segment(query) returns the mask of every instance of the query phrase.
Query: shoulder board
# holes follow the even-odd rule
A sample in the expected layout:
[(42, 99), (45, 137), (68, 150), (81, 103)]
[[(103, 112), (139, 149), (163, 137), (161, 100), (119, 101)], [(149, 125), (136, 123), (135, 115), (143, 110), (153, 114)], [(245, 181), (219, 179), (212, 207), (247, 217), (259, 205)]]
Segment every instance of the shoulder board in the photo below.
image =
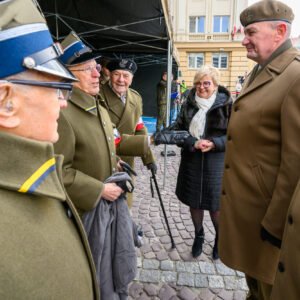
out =
[(141, 97), (141, 95), (135, 90), (131, 88), (129, 88), (130, 91), (135, 94)]

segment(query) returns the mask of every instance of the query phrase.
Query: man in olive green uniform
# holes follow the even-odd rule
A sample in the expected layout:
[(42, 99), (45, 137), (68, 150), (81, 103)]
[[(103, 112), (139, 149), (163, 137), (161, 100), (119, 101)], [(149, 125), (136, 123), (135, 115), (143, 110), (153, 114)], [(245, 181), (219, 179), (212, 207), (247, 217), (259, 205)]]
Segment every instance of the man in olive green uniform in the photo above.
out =
[[(10, 0), (0, 3), (1, 26), (0, 35), (0, 137), (1, 141), (0, 156), (0, 231), (0, 251), (1, 261), (0, 284), (0, 299), (29, 299), (33, 300), (48, 299), (100, 299), (90, 249), (80, 219), (72, 203), (67, 197), (60, 179), (62, 158), (54, 156), (53, 143), (58, 139), (57, 122), (60, 108), (66, 107), (66, 100), (72, 88), (71, 82), (75, 79), (61, 64), (57, 58), (61, 53), (54, 44), (44, 20), (32, 3), (20, 11), (17, 4), (21, 1)], [(28, 10), (24, 19), (24, 9)]]
[(157, 117), (156, 130), (157, 132), (161, 130), (162, 125), (164, 130), (166, 127), (166, 123), (167, 103), (167, 72), (163, 72), (162, 77), (160, 81), (157, 85)]
[[(137, 69), (137, 67), (134, 61), (125, 59), (116, 59), (110, 61), (107, 65), (107, 67), (110, 71), (110, 78), (109, 82), (102, 86), (100, 93), (100, 97), (107, 105), (110, 118), (113, 124), (115, 124), (121, 134), (132, 134), (136, 136), (148, 136), (147, 128), (144, 125), (142, 118), (142, 98), (138, 92), (130, 88), (134, 74)], [(148, 152), (141, 157), (147, 168), (156, 172), (157, 169), (152, 152), (149, 147)], [(130, 164), (133, 169), (134, 166), (134, 157), (123, 156), (120, 157), (125, 161)], [(132, 194), (128, 198), (129, 208), (132, 204)]]
[[(97, 55), (91, 52), (91, 49), (84, 44), (74, 33), (70, 33), (62, 43), (64, 50), (64, 54), (61, 59), (79, 80), (74, 86), (73, 92), (68, 107), (61, 114), (58, 126), (58, 131), (60, 136), (59, 140), (55, 145), (55, 152), (64, 155), (63, 176), (65, 187), (71, 199), (80, 213), (80, 214), (93, 209), (101, 198), (112, 201), (116, 200), (120, 195), (124, 191), (114, 183), (102, 183), (118, 169), (115, 142), (119, 142), (119, 138), (115, 139), (112, 124), (106, 109), (104, 101), (98, 101), (95, 96), (99, 93), (99, 88), (100, 66), (96, 62)], [(121, 141), (117, 147), (121, 153), (125, 153), (130, 155), (138, 153), (142, 155), (148, 150), (147, 140), (142, 136), (138, 137), (134, 137), (134, 141), (129, 142), (129, 147), (127, 141), (132, 137), (123, 135)]]
[(300, 58), (299, 51), (293, 47), (289, 37), (294, 16), (292, 9), (285, 4), (279, 1), (268, 0), (255, 3), (244, 10), (240, 16), (241, 23), (244, 27), (245, 36), (242, 42), (246, 49), (248, 58), (254, 60), (257, 64), (244, 83), (242, 90), (233, 107), (227, 133), (227, 140), (221, 204), (219, 252), (221, 260), (230, 267), (245, 273), (250, 291), (249, 299), (269, 299), (279, 261), (280, 249), (288, 208), (300, 174), (300, 141), (299, 137), (300, 125), (300, 103), (299, 99), (300, 89)]

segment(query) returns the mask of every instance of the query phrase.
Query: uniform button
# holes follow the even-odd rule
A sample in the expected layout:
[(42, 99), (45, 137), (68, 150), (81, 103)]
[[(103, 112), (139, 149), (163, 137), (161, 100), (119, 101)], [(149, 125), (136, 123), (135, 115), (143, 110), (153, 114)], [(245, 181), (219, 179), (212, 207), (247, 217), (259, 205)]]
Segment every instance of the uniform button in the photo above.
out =
[(112, 152), (111, 155), (114, 156), (114, 152)]
[(225, 168), (228, 169), (230, 168), (228, 164), (225, 164)]
[(278, 268), (279, 272), (284, 272), (285, 270), (284, 264), (281, 262), (278, 263)]
[(291, 226), (293, 223), (293, 219), (292, 215), (289, 215), (288, 218), (288, 222)]
[(237, 106), (236, 107), (235, 105), (234, 110), (236, 113), (239, 109), (239, 107)]
[(116, 168), (111, 169), (113, 170), (114, 173), (116, 170)]
[(107, 125), (106, 124), (105, 120), (103, 123), (103, 126)]
[(226, 195), (226, 194), (225, 190), (222, 190), (222, 195)]
[(111, 141), (111, 137), (108, 137), (108, 140)]
[(232, 139), (230, 135), (229, 134), (227, 138), (228, 140), (229, 141)]
[(67, 217), (71, 219), (73, 215), (73, 214), (70, 208), (67, 208), (67, 212), (66, 210)]

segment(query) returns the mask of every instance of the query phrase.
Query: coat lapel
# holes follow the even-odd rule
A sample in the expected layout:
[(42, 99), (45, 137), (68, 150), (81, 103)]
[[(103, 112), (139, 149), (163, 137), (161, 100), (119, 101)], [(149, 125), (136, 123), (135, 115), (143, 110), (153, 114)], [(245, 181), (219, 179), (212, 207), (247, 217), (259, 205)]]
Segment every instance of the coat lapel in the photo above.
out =
[(286, 51), (282, 54), (278, 56), (267, 65), (257, 74), (253, 80), (251, 74), (249, 75), (249, 79), (245, 82), (245, 86), (242, 90), (240, 95), (235, 102), (242, 101), (243, 97), (247, 95), (258, 88), (273, 80), (277, 76), (283, 72), (287, 66), (291, 64), (291, 63), (295, 58), (300, 60), (300, 56), (298, 50), (294, 48), (291, 48)]
[(123, 127), (127, 127), (126, 125), (130, 122), (131, 124), (135, 108), (135, 104), (133, 99), (130, 94), (130, 90), (128, 90), (126, 99), (126, 103), (125, 108), (119, 123), (118, 128), (119, 128), (121, 132)]

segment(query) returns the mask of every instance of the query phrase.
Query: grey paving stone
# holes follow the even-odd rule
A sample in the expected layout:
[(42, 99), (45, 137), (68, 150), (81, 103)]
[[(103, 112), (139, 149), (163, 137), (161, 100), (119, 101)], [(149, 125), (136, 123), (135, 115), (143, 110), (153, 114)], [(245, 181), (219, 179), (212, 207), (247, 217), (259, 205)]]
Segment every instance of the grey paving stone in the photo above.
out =
[(175, 296), (176, 296), (176, 291), (174, 289), (167, 285), (163, 285), (159, 292), (158, 296), (160, 300), (161, 299), (168, 300)]
[(161, 261), (160, 266), (161, 270), (168, 271), (173, 271), (175, 266), (174, 267), (174, 262), (170, 260), (163, 260), (165, 261)]
[(216, 272), (214, 264), (209, 262), (204, 262), (200, 261), (199, 264), (201, 273), (208, 274), (216, 274)]
[(202, 288), (204, 289), (200, 289), (199, 298), (202, 300), (211, 300), (215, 299), (215, 294), (211, 292), (208, 288)]
[(197, 299), (198, 295), (195, 293), (190, 289), (186, 287), (184, 287), (179, 291), (178, 295), (180, 299), (185, 300), (193, 300)]
[(161, 281), (164, 282), (168, 283), (173, 282), (177, 283), (177, 272), (171, 271), (162, 271), (161, 274)]
[(169, 257), (166, 251), (164, 250), (161, 251), (156, 253), (156, 256), (157, 260), (162, 261), (163, 261), (169, 258)]
[(239, 278), (241, 279), (237, 279), (237, 289), (245, 291), (248, 291), (248, 287), (246, 281), (246, 279), (244, 278)]
[(143, 268), (146, 269), (158, 269), (160, 264), (159, 261), (152, 259), (144, 259), (143, 264)]
[(180, 257), (177, 251), (175, 250), (171, 251), (168, 253), (168, 254), (171, 260), (175, 261), (179, 261), (180, 259)]
[(247, 292), (243, 291), (235, 291), (234, 293), (233, 300), (245, 300), (247, 295)]
[(159, 289), (157, 285), (151, 284), (145, 284), (144, 286), (144, 290), (147, 294), (149, 296), (154, 297), (152, 296), (157, 296), (158, 294)]
[(228, 268), (227, 266), (222, 263), (216, 263), (215, 266), (217, 270), (217, 273), (221, 275), (234, 275), (237, 273), (232, 269)]
[(224, 278), (225, 288), (229, 290), (236, 290), (238, 285), (238, 282), (236, 277), (234, 276), (224, 276)]
[(143, 285), (140, 283), (134, 282), (130, 285), (129, 290), (129, 295), (135, 299), (136, 298), (141, 295), (141, 294), (143, 291)]
[(199, 264), (198, 262), (186, 262), (184, 263), (185, 265), (186, 272), (193, 273), (200, 273), (200, 269)]
[(154, 252), (147, 252), (149, 253), (145, 253), (144, 256), (146, 259), (152, 259), (156, 258), (156, 256)]
[(181, 273), (178, 273), (177, 285), (187, 286), (190, 287), (194, 287), (195, 285), (195, 275), (190, 273), (185, 273), (179, 272)]
[(208, 280), (206, 275), (198, 274), (196, 274), (195, 277), (195, 287), (198, 288), (207, 288), (208, 286)]
[(213, 276), (208, 276), (209, 287), (212, 288), (222, 288), (226, 287), (224, 285), (223, 277), (221, 276), (215, 275), (211, 275)]
[(179, 272), (186, 272), (186, 268), (185, 263), (181, 261), (177, 261), (176, 264), (176, 271)]
[(160, 280), (160, 271), (158, 270), (141, 270), (140, 274), (139, 279), (141, 282), (152, 283), (158, 283)]
[(232, 300), (233, 298), (233, 291), (222, 290), (218, 295), (217, 299), (228, 300)]

